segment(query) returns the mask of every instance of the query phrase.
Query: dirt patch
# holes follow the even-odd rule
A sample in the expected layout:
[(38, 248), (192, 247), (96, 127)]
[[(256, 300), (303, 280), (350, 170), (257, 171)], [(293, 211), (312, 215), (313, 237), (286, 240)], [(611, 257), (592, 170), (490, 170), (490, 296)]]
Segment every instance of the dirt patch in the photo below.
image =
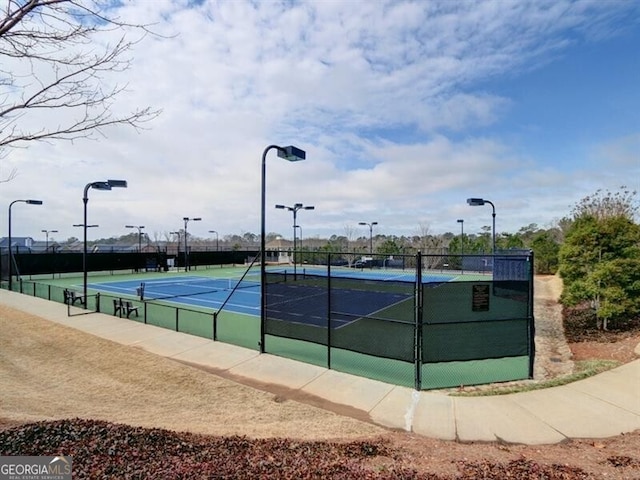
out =
[(572, 373), (575, 370), (571, 350), (565, 338), (561, 307), (558, 302), (562, 289), (562, 281), (559, 276), (543, 275), (534, 277), (534, 314), (536, 335), (535, 336), (535, 345), (534, 380), (545, 380)]
[(606, 360), (613, 360), (622, 363), (627, 363), (638, 358), (635, 352), (636, 347), (640, 344), (640, 333), (634, 332), (625, 332), (613, 336), (609, 336), (607, 341), (597, 341), (593, 340), (569, 343), (574, 361), (599, 359)]

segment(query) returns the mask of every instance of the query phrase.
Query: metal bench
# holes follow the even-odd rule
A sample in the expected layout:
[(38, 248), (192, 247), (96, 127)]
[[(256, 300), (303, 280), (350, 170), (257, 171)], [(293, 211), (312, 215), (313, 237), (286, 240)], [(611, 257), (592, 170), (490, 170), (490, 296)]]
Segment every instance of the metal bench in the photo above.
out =
[(122, 316), (124, 314), (128, 318), (130, 317), (131, 313), (135, 313), (136, 317), (140, 316), (139, 315), (138, 310), (138, 306), (134, 306), (132, 302), (128, 300), (118, 299), (113, 299), (114, 315), (118, 315)]
[(83, 295), (76, 292), (68, 289), (64, 289), (64, 303), (70, 305), (75, 305), (76, 301), (82, 305), (86, 304), (85, 303), (84, 297)]

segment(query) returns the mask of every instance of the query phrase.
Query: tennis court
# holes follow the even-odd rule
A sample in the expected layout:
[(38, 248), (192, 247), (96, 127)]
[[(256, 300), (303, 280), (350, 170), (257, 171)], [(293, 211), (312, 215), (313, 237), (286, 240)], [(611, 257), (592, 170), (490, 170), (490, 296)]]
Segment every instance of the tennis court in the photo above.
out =
[[(166, 278), (139, 280), (125, 280), (88, 283), (89, 289), (113, 296), (134, 297), (145, 302), (159, 302), (201, 309), (219, 310), (223, 304), (226, 311), (255, 316), (260, 316), (260, 277), (252, 274), (251, 279), (222, 278), (194, 275), (179, 275)], [(327, 325), (328, 310), (326, 282), (326, 276), (316, 277), (304, 272), (294, 277), (293, 270), (271, 270), (268, 276), (277, 275), (283, 281), (268, 284), (267, 317), (281, 321), (323, 327)], [(355, 288), (357, 284), (346, 284), (332, 291), (332, 305), (339, 314), (332, 317), (331, 328), (340, 328), (363, 317), (372, 316), (384, 317), (384, 312), (407, 302), (411, 303), (413, 295), (412, 276), (407, 274), (383, 277), (388, 290), (378, 288), (374, 290)], [(348, 272), (341, 272), (340, 279), (357, 278), (371, 278), (380, 281), (381, 275), (369, 272)], [(403, 288), (390, 288), (399, 281)], [(443, 281), (443, 277), (436, 277), (439, 282)]]
[[(522, 379), (532, 375), (533, 349), (531, 255), (512, 255), (494, 258), (494, 271), (449, 268), (448, 264), (431, 261), (425, 269), (422, 256), (407, 256), (401, 268), (353, 268), (334, 265), (329, 254), (324, 262), (296, 266), (268, 265), (263, 290), (259, 265), (223, 266), (195, 271), (145, 272), (114, 276), (113, 272), (90, 273), (85, 308), (69, 306), (70, 315), (104, 312), (157, 326), (286, 357), (325, 367), (419, 389)], [(47, 283), (20, 279), (19, 291), (62, 303), (66, 289), (82, 291), (82, 278), (66, 276), (44, 279)], [(260, 315), (262, 290), (266, 294), (264, 299), (265, 317)]]
[(148, 302), (153, 301), (180, 304), (184, 306), (216, 310), (220, 309), (234, 288), (232, 300), (225, 305), (225, 309), (238, 313), (253, 315), (260, 315), (260, 283), (254, 280), (243, 280), (228, 278), (214, 278), (206, 276), (190, 275), (180, 275), (167, 278), (148, 279), (142, 282), (138, 280), (128, 280), (93, 283), (88, 284), (88, 288), (101, 292), (117, 296), (135, 297)]

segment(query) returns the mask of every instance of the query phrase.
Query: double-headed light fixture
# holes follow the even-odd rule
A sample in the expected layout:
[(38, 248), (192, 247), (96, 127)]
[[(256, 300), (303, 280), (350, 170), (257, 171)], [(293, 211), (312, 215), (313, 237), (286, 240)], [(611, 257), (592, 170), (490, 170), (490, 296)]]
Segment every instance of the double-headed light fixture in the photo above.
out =
[(142, 230), (146, 227), (143, 225), (138, 226), (132, 225), (125, 225), (125, 228), (132, 229), (137, 229), (138, 231), (138, 253), (142, 252), (141, 251), (142, 235)]
[(372, 238), (373, 226), (377, 225), (378, 223), (379, 222), (375, 221), (370, 223), (364, 222), (359, 222), (359, 225), (366, 226), (368, 226), (370, 231), (369, 241), (370, 245), (370, 253), (372, 256), (373, 252), (373, 245)]
[(294, 276), (294, 280), (297, 276), (296, 265), (296, 228), (298, 227), (296, 219), (297, 217), (297, 212), (300, 210), (313, 210), (316, 208), (313, 206), (305, 206), (301, 203), (297, 203), (292, 206), (287, 206), (279, 204), (275, 205), (275, 209), (285, 209), (291, 211), (293, 214), (293, 254)]

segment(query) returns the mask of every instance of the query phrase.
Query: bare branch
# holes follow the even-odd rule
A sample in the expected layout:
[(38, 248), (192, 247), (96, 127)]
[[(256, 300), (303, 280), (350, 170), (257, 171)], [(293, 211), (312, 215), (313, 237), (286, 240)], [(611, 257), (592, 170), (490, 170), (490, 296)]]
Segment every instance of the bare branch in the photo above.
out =
[[(104, 135), (107, 128), (120, 125), (130, 126), (137, 130), (158, 116), (160, 112), (149, 107), (139, 108), (128, 114), (116, 115), (112, 108), (116, 100), (125, 91), (126, 86), (117, 85), (105, 90), (105, 75), (122, 72), (130, 68), (131, 61), (126, 54), (150, 32), (148, 26), (126, 23), (108, 16), (111, 4), (91, 0), (33, 0), (25, 1), (9, 0), (0, 17), (0, 64), (4, 65), (0, 73), (0, 148), (15, 147), (25, 142), (53, 139), (73, 140), (77, 138), (92, 138), (95, 134)], [(96, 40), (97, 35), (118, 30), (122, 32), (115, 44), (102, 45)], [(59, 110), (65, 114), (44, 116), (36, 112)], [(138, 32), (137, 38), (128, 39), (130, 32)]]
[(0, 175), (0, 183), (4, 183), (9, 182), (14, 179), (17, 175), (17, 169), (15, 168), (14, 167), (6, 178), (2, 178)]

